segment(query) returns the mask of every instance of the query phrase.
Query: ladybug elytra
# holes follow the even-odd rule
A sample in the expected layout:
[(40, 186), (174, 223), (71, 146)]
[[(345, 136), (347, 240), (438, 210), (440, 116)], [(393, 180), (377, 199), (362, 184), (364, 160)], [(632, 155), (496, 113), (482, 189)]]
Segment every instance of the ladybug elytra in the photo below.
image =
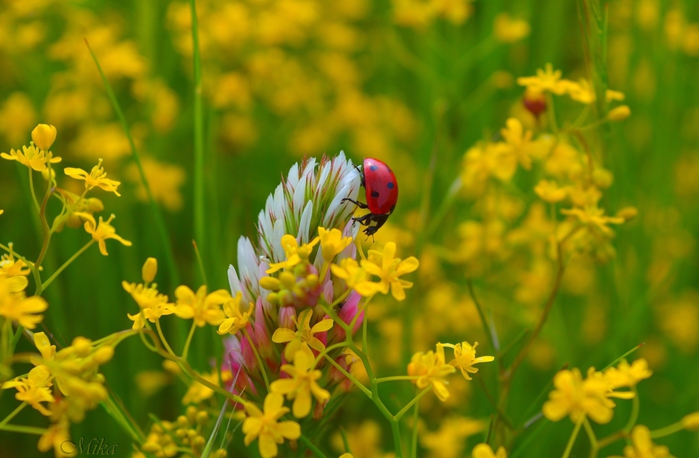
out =
[(370, 213), (351, 219), (355, 222), (367, 227), (363, 232), (368, 236), (375, 234), (385, 223), (394, 210), (398, 199), (398, 185), (395, 175), (388, 165), (376, 158), (365, 158), (360, 172), (362, 185), (365, 189), (366, 204), (347, 198), (341, 200), (353, 203), (363, 209), (368, 209)]

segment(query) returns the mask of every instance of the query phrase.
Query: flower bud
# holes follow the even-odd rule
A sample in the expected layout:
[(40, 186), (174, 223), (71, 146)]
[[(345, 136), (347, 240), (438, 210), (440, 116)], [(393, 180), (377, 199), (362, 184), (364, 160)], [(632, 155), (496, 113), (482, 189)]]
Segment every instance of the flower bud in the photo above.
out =
[(699, 431), (699, 412), (695, 412), (682, 418), (682, 423), (684, 428), (691, 431)]
[(57, 134), (57, 130), (54, 126), (45, 124), (38, 124), (34, 129), (31, 134), (33, 140), (35, 145), (39, 148), (47, 152), (51, 146), (54, 142)]
[(103, 346), (96, 350), (93, 356), (94, 361), (98, 364), (101, 365), (111, 360), (114, 354), (114, 348), (110, 346)]
[(615, 122), (621, 121), (625, 119), (630, 116), (631, 112), (630, 108), (626, 105), (622, 105), (613, 109), (609, 112), (607, 116), (610, 121)]
[(610, 171), (600, 168), (593, 170), (592, 179), (596, 186), (604, 189), (608, 188), (612, 185), (613, 181), (613, 175)]
[(84, 337), (78, 336), (72, 341), (72, 345), (75, 350), (75, 354), (79, 357), (85, 357), (90, 353), (92, 348), (92, 344), (91, 340)]
[(176, 375), (180, 373), (181, 369), (179, 365), (175, 362), (171, 360), (164, 360), (162, 364), (163, 369), (167, 372), (171, 374)]
[(154, 257), (149, 257), (145, 262), (142, 268), (142, 278), (145, 283), (149, 283), (153, 281), (157, 272), (157, 259), (153, 258)]
[(638, 210), (634, 207), (625, 207), (618, 211), (616, 215), (618, 217), (623, 218), (625, 222), (631, 221), (632, 220), (637, 216), (638, 212)]

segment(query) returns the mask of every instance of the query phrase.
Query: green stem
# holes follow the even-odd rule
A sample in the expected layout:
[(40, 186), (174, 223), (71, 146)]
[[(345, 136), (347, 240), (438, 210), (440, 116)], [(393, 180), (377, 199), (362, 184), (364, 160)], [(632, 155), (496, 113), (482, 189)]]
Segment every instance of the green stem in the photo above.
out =
[(569, 458), (571, 451), (579, 432), (582, 425), (585, 419), (584, 415), (576, 424), (574, 429), (570, 437), (566, 447), (562, 456), (562, 458)]
[(476, 307), (484, 329), (486, 335), (491, 346), (495, 351), (499, 351), (499, 346), (500, 345), (496, 346), (496, 340), (493, 335), (492, 330), (488, 322), (480, 304), (476, 297), (472, 282), (470, 279), (467, 279), (467, 284), (470, 295)]
[(583, 423), (585, 429), (591, 444), (590, 458), (596, 458), (599, 449), (598, 446), (598, 441), (596, 436), (588, 420), (585, 416)]
[(426, 394), (430, 391), (432, 391), (432, 384), (424, 389), (419, 393), (405, 406), (397, 413), (394, 417), (396, 421), (400, 421), (403, 415), (415, 404)]
[(167, 350), (171, 357), (175, 358), (177, 357), (167, 341), (162, 330), (159, 319), (155, 322), (158, 334), (163, 344)]
[(312, 441), (307, 438), (302, 434), (299, 438), (300, 441), (313, 452), (315, 456), (323, 458), (327, 458), (325, 454), (317, 447), (314, 445)]
[(421, 377), (419, 376), (388, 376), (390, 377), (385, 377), (377, 378), (374, 382), (378, 384), (390, 381), (398, 381), (402, 380), (409, 381), (416, 380)]
[(29, 175), (29, 184), (31, 196), (35, 207), (36, 212), (39, 213), (40, 211), (40, 206), (38, 202), (38, 200), (35, 193), (33, 181), (33, 173), (32, 175), (33, 170), (31, 167), (27, 167)]
[(558, 132), (558, 127), (556, 119), (554, 104), (553, 97), (548, 91), (545, 95), (547, 104), (547, 108), (546, 112), (550, 123), (552, 132), (555, 134)]
[(327, 355), (324, 357), (337, 369), (346, 377), (369, 398), (372, 399), (372, 392), (347, 371), (343, 368), (334, 360)]
[(636, 394), (632, 400), (632, 411), (628, 421), (626, 425), (623, 430), (624, 432), (629, 433), (635, 424), (638, 418), (640, 407), (640, 403), (638, 393), (636, 387), (632, 387), (632, 391)]
[(13, 425), (7, 424), (1, 427), (0, 425), (0, 430), (12, 432), (22, 433), (29, 434), (42, 435), (46, 433), (49, 429), (36, 427), (17, 425)]
[(44, 282), (41, 285), (40, 289), (39, 294), (45, 290), (58, 276), (62, 271), (66, 268), (95, 242), (93, 238), (87, 243), (79, 250), (74, 254), (60, 267)]
[(246, 338), (252, 349), (257, 361), (259, 367), (259, 371), (260, 371), (264, 380), (265, 385), (268, 392), (270, 389), (270, 384), (267, 375), (266, 370), (266, 366), (264, 365), (262, 360), (246, 329), (244, 327), (242, 330)]
[(184, 347), (182, 355), (182, 359), (187, 360), (187, 356), (196, 327), (196, 323), (194, 322), (193, 322), (187, 337)]
[(416, 402), (414, 406), (413, 417), (412, 431), (411, 446), (410, 451), (411, 449), (411, 458), (417, 458), (417, 449), (418, 429), (419, 407), (419, 402)]
[(86, 44), (105, 86), (107, 94), (129, 142), (133, 159), (139, 172), (141, 182), (146, 192), (151, 212), (154, 218), (157, 230), (158, 230), (165, 254), (166, 262), (168, 266), (170, 281), (173, 286), (179, 285), (179, 276), (172, 247), (170, 243), (170, 239), (161, 210), (155, 200), (144, 171), (139, 154), (136, 148), (135, 143), (131, 135), (126, 118), (121, 108), (109, 82), (106, 77), (101, 67), (97, 58), (86, 39), (85, 40)]
[(680, 421), (663, 428), (650, 432), (651, 439), (655, 439), (670, 435), (680, 431), (684, 429), (684, 423)]
[(198, 29), (198, 21), (195, 0), (190, 0), (191, 12), (191, 28), (193, 51), (194, 104), (194, 171), (194, 238), (200, 244), (205, 255), (209, 255), (207, 239), (205, 233), (205, 204), (203, 171), (205, 154), (204, 149), (204, 126), (202, 84), (202, 73)]
[(21, 404), (12, 412), (4, 419), (0, 422), (0, 431), (4, 426), (9, 423), (9, 421), (13, 418), (27, 406), (27, 402), (26, 401)]

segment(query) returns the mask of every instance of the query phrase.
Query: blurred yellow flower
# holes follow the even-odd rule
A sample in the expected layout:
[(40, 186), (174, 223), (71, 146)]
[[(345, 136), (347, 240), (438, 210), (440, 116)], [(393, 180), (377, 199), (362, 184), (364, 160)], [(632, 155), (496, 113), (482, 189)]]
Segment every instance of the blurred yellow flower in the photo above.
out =
[(284, 351), (284, 355), (287, 361), (293, 361), (296, 353), (300, 351), (304, 352), (312, 358), (314, 358), (311, 348), (319, 352), (324, 350), (325, 346), (314, 334), (327, 331), (331, 329), (333, 325), (333, 319), (323, 319), (311, 327), (310, 322), (314, 311), (310, 308), (303, 311), (298, 317), (294, 316), (292, 319), (296, 327), (296, 331), (286, 328), (280, 328), (276, 329), (272, 337), (272, 341), (276, 343), (287, 343)]
[(33, 140), (35, 145), (42, 150), (48, 151), (56, 139), (57, 131), (56, 127), (51, 125), (43, 124), (38, 124), (34, 129), (31, 134)]
[(527, 37), (530, 32), (530, 27), (527, 21), (520, 19), (513, 19), (506, 13), (500, 13), (495, 17), (494, 26), (494, 34), (499, 41), (505, 43), (513, 43)]
[(550, 92), (557, 95), (561, 95), (565, 93), (568, 87), (568, 80), (561, 80), (561, 70), (553, 70), (552, 64), (547, 63), (544, 70), (540, 69), (536, 71), (537, 75), (529, 77), (521, 77), (517, 78), (517, 84), (518, 84), (539, 92)]
[(145, 283), (149, 283), (153, 281), (157, 273), (158, 266), (156, 258), (150, 257), (147, 258), (142, 267), (142, 278)]
[(620, 387), (633, 387), (642, 380), (650, 377), (653, 373), (648, 368), (648, 362), (643, 358), (635, 360), (630, 366), (626, 360), (622, 360), (617, 367), (611, 367), (603, 372), (610, 384), (612, 389)]
[(695, 412), (685, 416), (681, 420), (684, 428), (691, 431), (699, 431), (699, 412)]
[(2, 316), (10, 322), (16, 322), (20, 325), (28, 329), (34, 329), (38, 323), (42, 321), (44, 317), (40, 313), (45, 311), (48, 307), (48, 303), (40, 296), (34, 296), (27, 298), (23, 291), (15, 291), (17, 284), (10, 278), (4, 277), (0, 277), (0, 316)]
[(103, 160), (99, 159), (98, 164), (94, 166), (89, 174), (84, 170), (77, 168), (68, 167), (64, 169), (65, 174), (75, 179), (85, 181), (85, 189), (88, 191), (95, 187), (99, 187), (108, 192), (112, 192), (119, 196), (121, 195), (117, 192), (117, 188), (121, 183), (117, 181), (106, 178), (106, 173), (101, 165)]
[(318, 381), (322, 376), (322, 372), (314, 367), (315, 360), (305, 352), (296, 352), (294, 355), (294, 365), (286, 364), (281, 366), (281, 371), (286, 373), (291, 377), (277, 380), (271, 383), (271, 392), (286, 395), (287, 399), (294, 400), (292, 408), (293, 415), (297, 418), (302, 418), (307, 416), (311, 410), (311, 396), (315, 397), (318, 403), (323, 403), (330, 399), (330, 393), (319, 386)]
[[(149, 157), (144, 157), (141, 162), (145, 176), (154, 200), (162, 204), (164, 208), (172, 212), (176, 212), (182, 209), (183, 203), (181, 188), (186, 179), (186, 173), (183, 167), (176, 165), (157, 161)], [(141, 202), (148, 202), (148, 196), (145, 188), (142, 184), (140, 173), (136, 164), (132, 163), (126, 170), (126, 176), (128, 180), (138, 185), (136, 196)]]
[(228, 290), (220, 289), (207, 294), (207, 285), (200, 286), (196, 294), (186, 285), (181, 285), (176, 288), (175, 293), (177, 300), (174, 312), (178, 317), (185, 319), (194, 319), (194, 323), (199, 327), (203, 327), (207, 323), (214, 326), (218, 326), (227, 318), (221, 309), (221, 305), (232, 298)]
[(554, 180), (541, 180), (534, 189), (535, 193), (543, 200), (550, 203), (560, 202), (566, 198), (568, 194), (568, 189), (564, 187), (562, 189)]
[(257, 437), (259, 445), (259, 451), (262, 458), (271, 458), (278, 455), (278, 444), (282, 444), (285, 439), (297, 440), (302, 433), (299, 424), (293, 421), (277, 421), (290, 410), (283, 406), (283, 396), (276, 393), (269, 393), (264, 400), (263, 411), (251, 402), (246, 402), (245, 407), (248, 417), (244, 420), (242, 430), (245, 435), (244, 442), (247, 447)]
[(619, 217), (604, 216), (604, 210), (599, 208), (595, 205), (588, 205), (583, 208), (562, 209), (561, 213), (574, 217), (589, 228), (600, 232), (605, 235), (609, 235), (613, 232), (608, 226), (608, 224), (620, 224), (624, 223), (624, 219)]
[(437, 458), (459, 458), (464, 456), (463, 450), (465, 445), (465, 439), (484, 430), (487, 426), (484, 421), (455, 415), (441, 419), (440, 428), (436, 431), (424, 431), (419, 434), (420, 445), (431, 452), (430, 456)]
[(475, 446), (472, 452), (472, 458), (507, 458), (507, 454), (505, 448), (500, 446), (495, 453), (489, 444), (482, 443)]
[(627, 118), (631, 115), (631, 109), (626, 105), (622, 105), (610, 110), (607, 116), (610, 121), (615, 122), (621, 121)]
[(142, 329), (145, 325), (145, 320), (155, 323), (161, 316), (174, 313), (174, 304), (168, 302), (168, 296), (159, 293), (154, 284), (148, 287), (143, 284), (128, 283), (123, 280), (122, 286), (132, 297), (140, 307), (140, 313), (133, 315), (127, 314), (128, 318), (134, 322), (132, 329)]
[(92, 235), (93, 240), (97, 241), (102, 255), (107, 256), (108, 254), (105, 241), (108, 239), (114, 239), (126, 246), (132, 246), (131, 242), (116, 234), (115, 228), (110, 225), (111, 221), (116, 217), (113, 213), (105, 223), (100, 215), (98, 224), (90, 213), (75, 213), (85, 221), (84, 227), (87, 232)]
[(395, 257), (396, 249), (396, 244), (393, 242), (389, 242), (384, 245), (382, 250), (371, 249), (368, 253), (368, 259), (361, 260), (361, 267), (368, 273), (379, 277), (381, 281), (377, 284), (380, 292), (387, 294), (390, 290), (393, 296), (396, 300), (401, 301), (405, 299), (405, 294), (404, 289), (413, 287), (413, 283), (399, 278), (404, 275), (416, 271), (419, 265), (419, 261), (413, 256), (409, 257), (404, 260)]
[(62, 158), (60, 157), (53, 157), (52, 153), (36, 148), (32, 143), (29, 147), (25, 146), (22, 147), (22, 151), (11, 149), (10, 154), (4, 153), (0, 153), (1, 157), (7, 160), (15, 160), (32, 169), (39, 172), (44, 172), (49, 164), (61, 162)]
[(35, 123), (36, 116), (36, 112), (30, 98), (24, 92), (12, 92), (5, 100), (0, 109), (0, 134), (11, 144), (17, 144), (24, 141), (26, 133)]
[(6, 382), (2, 385), (2, 389), (16, 388), (17, 390), (15, 397), (18, 401), (26, 402), (45, 416), (50, 416), (51, 412), (41, 403), (44, 402), (53, 403), (55, 401), (50, 389), (52, 385), (51, 380), (51, 374), (46, 366), (41, 365), (32, 369), (26, 378), (19, 377)]
[(533, 148), (539, 146), (532, 141), (533, 132), (529, 130), (525, 130), (520, 120), (516, 118), (509, 118), (506, 122), (506, 127), (500, 131), (505, 143), (525, 170), (530, 170), (532, 161), (531, 154)]
[(411, 361), (408, 365), (408, 375), (418, 377), (414, 382), (419, 388), (423, 389), (431, 385), (438, 398), (442, 401), (446, 401), (450, 395), (446, 386), (448, 383), (444, 377), (455, 372), (456, 368), (452, 365), (445, 362), (445, 357), (444, 346), (438, 343), (436, 351), (428, 351), (427, 353), (419, 352), (413, 355)]
[[(210, 398), (214, 394), (213, 390), (195, 380), (193, 380), (184, 396), (181, 403), (185, 405), (192, 404), (198, 404), (203, 401)], [(202, 378), (215, 385), (220, 386), (219, 372), (215, 367), (211, 373), (201, 374)], [(225, 381), (230, 379), (232, 376), (230, 371), (223, 371), (221, 375)]]
[[(643, 425), (636, 425), (631, 432), (631, 440), (632, 444), (624, 447), (624, 458), (673, 458), (670, 454), (669, 449), (665, 446), (658, 446), (653, 443), (651, 439), (651, 434), (648, 428)], [(623, 457), (613, 456), (609, 458), (621, 458)]]
[(1, 256), (0, 259), (0, 280), (4, 280), (8, 282), (7, 284), (10, 291), (15, 292), (23, 291), (27, 287), (28, 283), (27, 277), (31, 272), (27, 265), (21, 259), (15, 259), (13, 253), (8, 253)]

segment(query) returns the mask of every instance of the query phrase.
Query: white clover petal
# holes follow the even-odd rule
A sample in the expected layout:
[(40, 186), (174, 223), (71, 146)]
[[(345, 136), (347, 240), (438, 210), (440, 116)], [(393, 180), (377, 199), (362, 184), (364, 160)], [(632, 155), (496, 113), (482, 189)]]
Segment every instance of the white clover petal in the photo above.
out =
[(297, 239), (299, 240), (299, 243), (306, 243), (310, 242), (311, 238), (310, 233), (310, 223), (314, 208), (313, 201), (309, 201), (306, 205), (301, 216), (299, 224), (299, 230)]
[(244, 293), (239, 280), (235, 267), (231, 263), (228, 270), (228, 277), (231, 293), (235, 297), (238, 292)]

